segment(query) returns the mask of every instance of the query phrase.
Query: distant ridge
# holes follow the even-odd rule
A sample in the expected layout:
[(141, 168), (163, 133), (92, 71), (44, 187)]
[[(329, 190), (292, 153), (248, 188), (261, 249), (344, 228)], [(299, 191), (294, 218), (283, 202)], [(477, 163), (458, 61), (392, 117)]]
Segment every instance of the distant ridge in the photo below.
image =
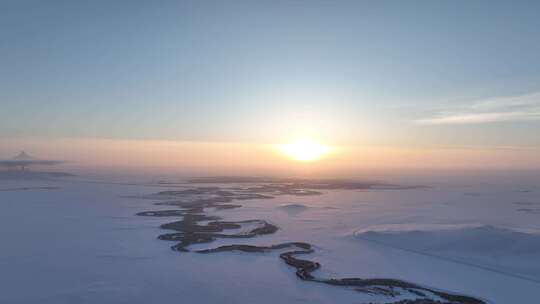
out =
[(29, 155), (24, 151), (21, 151), (18, 155), (12, 158), (14, 160), (35, 160), (35, 158), (34, 158)]

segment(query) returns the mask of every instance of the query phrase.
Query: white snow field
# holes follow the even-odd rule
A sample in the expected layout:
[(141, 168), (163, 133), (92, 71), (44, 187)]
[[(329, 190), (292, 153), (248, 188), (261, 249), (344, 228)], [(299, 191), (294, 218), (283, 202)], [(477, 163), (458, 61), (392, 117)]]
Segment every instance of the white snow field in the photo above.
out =
[[(65, 176), (53, 178), (40, 176), (33, 179), (5, 176), (0, 179), (0, 303), (131, 303), (385, 303), (383, 298), (346, 289), (299, 280), (291, 268), (278, 259), (278, 252), (260, 253), (227, 252), (210, 254), (182, 253), (171, 250), (172, 242), (158, 240), (156, 236), (168, 232), (159, 228), (160, 224), (171, 222), (174, 218), (136, 216), (136, 212), (175, 209), (170, 206), (155, 206), (151, 194), (161, 191), (178, 189), (178, 184), (156, 184), (144, 179), (126, 181)], [(324, 194), (304, 196), (282, 195), (272, 199), (259, 199), (231, 202), (242, 208), (208, 211), (208, 215), (219, 215), (225, 220), (263, 219), (279, 227), (277, 233), (245, 239), (219, 239), (209, 244), (191, 245), (194, 250), (229, 244), (267, 245), (294, 241), (307, 242), (315, 246), (315, 252), (308, 257), (322, 264), (316, 275), (329, 277), (396, 278), (446, 291), (473, 296), (491, 303), (537, 303), (540, 299), (540, 209), (540, 185), (537, 179), (434, 179), (409, 177), (386, 180), (393, 183), (422, 184), (430, 188), (382, 190), (321, 190)]]

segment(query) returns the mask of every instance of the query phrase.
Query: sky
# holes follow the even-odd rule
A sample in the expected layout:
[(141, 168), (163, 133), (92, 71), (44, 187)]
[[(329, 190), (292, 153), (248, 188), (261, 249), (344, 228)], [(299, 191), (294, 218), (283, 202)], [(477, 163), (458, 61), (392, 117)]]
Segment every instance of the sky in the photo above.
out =
[[(92, 147), (100, 156), (93, 161), (98, 164), (108, 158), (121, 160), (127, 149), (145, 161), (151, 160), (142, 147), (163, 151), (170, 158), (185, 158), (186, 149), (194, 155), (215, 155), (201, 158), (200, 164), (241, 163), (237, 155), (250, 155), (252, 168), (274, 158), (260, 152), (260, 148), (300, 138), (309, 138), (346, 152), (329, 157), (325, 167), (346, 168), (387, 166), (406, 167), (540, 167), (540, 27), (540, 1), (165, 1), (51, 1), (0, 0), (0, 156), (7, 157), (25, 148), (30, 153), (89, 162), (79, 156)], [(180, 167), (195, 164), (185, 160)]]

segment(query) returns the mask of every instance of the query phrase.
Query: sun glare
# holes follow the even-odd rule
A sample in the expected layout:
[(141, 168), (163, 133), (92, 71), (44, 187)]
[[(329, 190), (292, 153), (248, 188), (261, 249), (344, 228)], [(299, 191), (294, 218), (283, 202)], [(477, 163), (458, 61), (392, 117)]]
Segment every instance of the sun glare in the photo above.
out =
[(287, 144), (283, 144), (279, 146), (280, 151), (289, 157), (293, 159), (298, 161), (307, 162), (317, 160), (321, 158), (325, 154), (329, 152), (329, 148), (327, 147), (307, 139), (301, 139)]

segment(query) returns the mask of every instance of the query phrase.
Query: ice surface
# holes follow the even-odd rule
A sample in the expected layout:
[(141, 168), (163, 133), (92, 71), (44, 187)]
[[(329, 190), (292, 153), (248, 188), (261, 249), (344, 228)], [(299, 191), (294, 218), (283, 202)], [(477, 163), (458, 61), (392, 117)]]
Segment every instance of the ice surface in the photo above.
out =
[(295, 216), (300, 214), (306, 211), (309, 207), (303, 204), (299, 204), (291, 203), (288, 204), (286, 203), (281, 205), (276, 208), (277, 209), (286, 213), (291, 216)]
[(469, 264), (509, 275), (517, 276), (540, 282), (540, 264), (537, 259), (540, 255), (540, 234), (523, 232), (505, 228), (486, 225), (437, 225), (417, 226), (408, 224), (371, 227), (357, 232), (356, 236), (361, 239), (376, 242), (389, 246)]
[[(292, 269), (278, 260), (277, 253), (252, 254), (227, 252), (209, 255), (183, 254), (169, 250), (174, 243), (157, 240), (160, 224), (171, 222), (171, 218), (138, 217), (135, 213), (150, 210), (170, 210), (172, 206), (155, 206), (151, 195), (164, 189), (179, 189), (176, 185), (150, 184), (145, 180), (135, 182), (102, 180), (98, 182), (85, 178), (65, 176), (61, 178), (0, 179), (0, 192), (0, 237), (2, 244), (0, 255), (0, 303), (160, 303), (175, 302), (220, 303), (364, 303), (384, 300), (352, 291), (297, 280)], [(540, 229), (540, 214), (517, 210), (521, 208), (533, 208), (540, 199), (540, 191), (537, 181), (458, 183), (420, 180), (413, 183), (428, 184), (431, 188), (380, 190), (323, 190), (320, 196), (302, 196), (286, 195), (271, 199), (236, 201), (242, 208), (208, 211), (227, 220), (264, 219), (281, 227), (275, 234), (242, 240), (217, 240), (211, 247), (229, 243), (268, 244), (292, 241), (305, 241), (315, 245), (316, 251), (311, 257), (322, 264), (318, 274), (339, 277), (393, 277), (445, 290), (481, 297), (495, 303), (534, 303), (538, 297), (538, 271), (540, 263), (537, 233)], [(281, 209), (303, 209), (293, 215)], [(133, 199), (146, 195), (150, 199)], [(534, 203), (526, 206), (515, 202)]]

